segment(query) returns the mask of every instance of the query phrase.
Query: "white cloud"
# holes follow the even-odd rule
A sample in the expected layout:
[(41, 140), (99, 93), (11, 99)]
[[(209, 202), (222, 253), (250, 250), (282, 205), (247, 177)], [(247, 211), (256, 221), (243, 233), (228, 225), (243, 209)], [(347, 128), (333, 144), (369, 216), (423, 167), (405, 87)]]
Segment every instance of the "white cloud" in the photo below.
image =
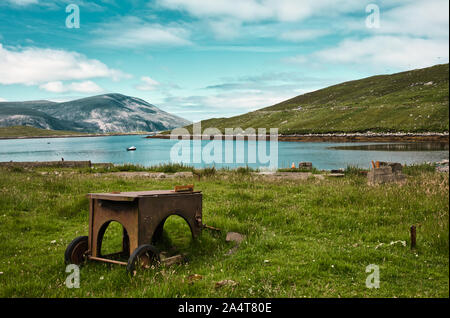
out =
[(6, 102), (7, 100), (3, 98), (0, 97), (0, 102)]
[[(169, 96), (163, 102), (157, 103), (170, 112), (179, 114), (188, 119), (194, 121), (204, 120), (213, 117), (227, 117), (237, 115), (256, 110), (263, 107), (270, 106), (292, 97), (297, 93), (282, 93), (274, 91), (248, 90), (238, 92), (234, 91), (216, 95), (186, 96)], [(298, 90), (297, 94), (304, 93)]]
[(239, 18), (237, 19), (248, 21), (268, 18), (271, 14), (269, 10), (257, 2), (253, 0), (230, 1), (224, 0), (207, 1), (197, 0), (158, 0), (159, 5), (170, 9), (186, 11), (192, 15), (199, 17), (210, 17), (225, 16)]
[(241, 28), (242, 24), (239, 20), (227, 18), (222, 19), (215, 19), (208, 22), (208, 24), (217, 39), (224, 40), (228, 40), (233, 39), (240, 35), (241, 35)]
[[(326, 48), (312, 53), (285, 58), (284, 60), (291, 63), (315, 65), (339, 64), (379, 71), (389, 68), (400, 70), (425, 67), (441, 63), (448, 62), (449, 54), (449, 17), (448, 12), (449, 4), (447, 0), (435, 0), (425, 1), (410, 0), (393, 2), (383, 1), (379, 2), (380, 12), (380, 28), (374, 28), (368, 29), (365, 25), (365, 19), (359, 17), (339, 16), (333, 22), (333, 28), (342, 36), (347, 36), (333, 47)], [(295, 34), (282, 34), (282, 39), (295, 38)]]
[(95, 83), (89, 80), (88, 81), (78, 82), (74, 82), (68, 85), (68, 90), (71, 91), (83, 93), (98, 93), (103, 92), (103, 89)]
[(16, 84), (35, 85), (48, 82), (66, 80), (80, 80), (104, 77), (116, 80), (123, 77), (129, 77), (129, 75), (125, 74), (120, 71), (110, 68), (101, 62), (95, 59), (90, 59), (80, 53), (61, 50), (49, 49), (44, 49), (32, 47), (22, 48), (13, 48), (9, 49), (4, 47), (0, 43), (0, 84)]
[(282, 59), (282, 60), (287, 63), (296, 64), (304, 64), (312, 61), (310, 57), (309, 59), (307, 55), (298, 55), (296, 56), (289, 57)]
[(49, 92), (57, 93), (61, 93), (66, 91), (66, 87), (64, 85), (61, 81), (53, 81), (55, 82), (50, 82), (40, 85), (40, 88), (45, 90)]
[(425, 67), (448, 61), (449, 54), (448, 41), (406, 37), (384, 36), (375, 36), (361, 40), (351, 39), (347, 39), (341, 42), (337, 47), (322, 50), (311, 55), (315, 61), (335, 63), (343, 63), (385, 67), (390, 67), (408, 69)]
[[(31, 5), (37, 5), (42, 8), (46, 10), (64, 10), (67, 5), (72, 3), (77, 5), (81, 7), (83, 11), (96, 12), (103, 11), (106, 9), (102, 5), (94, 2), (95, 1), (83, 0), (53, 0), (51, 1), (47, 0), (41, 1), (43, 0), (0, 0), (0, 6), (5, 4), (18, 8), (24, 8)], [(107, 2), (102, 0), (103, 3)]]
[(165, 26), (155, 23), (147, 23), (138, 17), (126, 17), (114, 22), (100, 25), (92, 34), (96, 37), (92, 40), (94, 44), (103, 46), (133, 48), (137, 47), (180, 46), (192, 45), (189, 39), (190, 33), (188, 30), (176, 24)]
[(11, 3), (15, 5), (24, 6), (32, 4), (37, 4), (38, 2), (38, 0), (7, 0)]
[(299, 21), (314, 15), (320, 15), (326, 13), (347, 11), (353, 8), (361, 6), (361, 2), (356, 0), (302, 0), (301, 2), (297, 0), (241, 0), (237, 1), (223, 0), (206, 1), (202, 0), (159, 0), (158, 5), (169, 9), (185, 11), (194, 16), (203, 18), (224, 17), (231, 17), (247, 22), (267, 20), (288, 21)]
[(38, 87), (49, 92), (56, 93), (74, 92), (85, 93), (99, 93), (103, 91), (103, 89), (95, 83), (89, 80), (89, 81), (78, 82), (74, 82), (67, 84), (62, 83), (64, 82), (58, 81), (50, 82), (43, 84)]
[(386, 12), (382, 11), (380, 19), (381, 21), (381, 27), (378, 29), (374, 29), (375, 32), (386, 34), (396, 34), (432, 37), (448, 37), (449, 33), (449, 4), (448, 0), (430, 0), (426, 1), (421, 1), (400, 6)]
[(374, 35), (402, 35), (416, 37), (443, 38), (448, 38), (449, 34), (449, 4), (448, 0), (429, 0), (427, 1), (413, 0), (405, 1), (397, 3), (383, 3), (379, 4), (380, 12), (380, 28), (367, 28), (365, 24), (365, 19), (358, 16), (354, 17), (337, 17), (333, 22), (333, 28), (342, 33), (356, 32)]
[(136, 89), (143, 91), (152, 91), (157, 89), (160, 85), (161, 84), (157, 81), (147, 76), (144, 76), (140, 78), (143, 83), (139, 84), (141, 85), (136, 86)]
[[(162, 8), (181, 11), (199, 19), (203, 24), (199, 23), (200, 27), (206, 26), (205, 32), (212, 31), (217, 39), (228, 40), (246, 36), (255, 36), (254, 31), (260, 29), (265, 34), (255, 34), (260, 37), (280, 37), (287, 41), (305, 41), (331, 33), (342, 36), (347, 36), (351, 33), (378, 35), (406, 35), (418, 37), (448, 37), (448, 0), (379, 0), (375, 2), (368, 0), (244, 0), (237, 1), (223, 0), (206, 1), (200, 0), (158, 0), (157, 5)], [(380, 7), (381, 17), (381, 29), (369, 29), (365, 27), (366, 7), (370, 3), (375, 3)], [(319, 25), (321, 30), (311, 30), (311, 25)], [(284, 29), (277, 29), (276, 23), (281, 23)], [(286, 31), (286, 26), (293, 27), (293, 31)], [(264, 21), (270, 21), (275, 23), (260, 23)], [(297, 22), (305, 22), (302, 26)], [(296, 22), (295, 27), (292, 22)]]
[(321, 37), (326, 35), (330, 33), (329, 32), (328, 30), (321, 29), (323, 30), (315, 29), (304, 29), (302, 30), (294, 30), (283, 32), (280, 37), (284, 40), (295, 42), (301, 42)]
[(240, 94), (236, 94), (235, 92), (228, 94), (221, 94), (213, 96), (209, 96), (205, 98), (205, 107), (213, 109), (220, 109), (227, 113), (229, 109), (241, 112), (251, 111), (278, 103), (292, 97), (292, 94), (282, 94), (282, 95), (272, 92), (265, 92), (258, 90), (252, 91), (245, 91)]

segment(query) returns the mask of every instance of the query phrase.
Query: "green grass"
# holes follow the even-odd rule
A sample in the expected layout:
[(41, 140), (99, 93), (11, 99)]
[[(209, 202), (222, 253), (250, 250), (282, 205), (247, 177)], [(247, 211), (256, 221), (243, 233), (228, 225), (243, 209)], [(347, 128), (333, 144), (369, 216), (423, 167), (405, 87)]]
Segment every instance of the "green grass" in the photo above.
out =
[[(432, 67), (389, 75), (380, 75), (336, 85), (299, 96), (273, 106), (230, 118), (215, 118), (202, 121), (202, 130), (211, 127), (217, 128), (223, 132), (225, 128), (278, 128), (281, 134), (327, 133), (350, 132), (444, 132), (449, 132), (449, 64), (443, 64)], [(424, 85), (431, 81), (432, 85)], [(188, 126), (191, 131), (193, 126)]]
[(147, 166), (138, 165), (132, 164), (128, 164), (108, 166), (101, 165), (97, 167), (95, 165), (92, 169), (90, 168), (80, 170), (88, 173), (88, 171), (96, 173), (103, 172), (120, 172), (124, 171), (137, 172), (139, 171), (144, 172), (156, 172), (171, 173), (188, 171), (192, 171), (195, 169), (192, 167), (187, 165), (174, 163), (167, 164), (161, 164), (147, 167)]
[[(405, 185), (392, 184), (369, 188), (364, 177), (355, 173), (343, 178), (321, 180), (311, 179), (300, 181), (258, 179), (250, 173), (209, 173), (199, 180), (177, 179), (122, 178), (110, 174), (98, 175), (78, 170), (59, 169), (63, 175), (43, 175), (33, 170), (16, 170), (4, 168), (0, 171), (0, 273), (0, 297), (449, 297), (449, 175), (430, 172), (427, 167), (416, 168)], [(88, 234), (88, 202), (85, 193), (98, 192), (164, 189), (193, 182), (196, 189), (203, 191), (203, 222), (221, 229), (221, 233), (205, 229), (199, 239), (192, 241), (186, 224), (175, 217), (169, 218), (162, 248), (173, 254), (187, 252), (189, 263), (169, 267), (159, 267), (138, 272), (134, 278), (122, 266), (91, 262), (81, 268), (81, 289), (67, 289), (64, 283), (67, 276), (63, 257), (66, 246), (74, 237)], [(365, 269), (370, 263), (380, 266), (380, 289), (369, 289), (365, 287), (366, 274)], [(225, 241), (227, 231), (236, 231), (248, 236), (233, 255), (225, 255), (234, 245)], [(111, 252), (120, 245), (120, 226), (116, 225), (107, 230), (105, 245)], [(400, 244), (388, 245), (391, 241), (404, 240), (409, 244), (409, 229), (412, 224), (417, 225), (417, 249), (413, 250)], [(239, 283), (236, 287), (215, 288), (215, 282), (228, 278)], [(193, 274), (202, 275), (202, 279), (189, 284), (188, 277)], [(376, 248), (381, 242), (386, 244)]]
[(425, 163), (421, 164), (417, 164), (403, 167), (403, 173), (404, 173), (411, 176), (415, 176), (419, 175), (424, 172), (431, 172), (435, 171), (436, 167), (436, 165), (434, 164), (430, 164)]
[(313, 167), (311, 169), (305, 168), (281, 168), (276, 171), (281, 172), (310, 172), (314, 174), (319, 174), (320, 172), (317, 168)]
[(5, 137), (41, 137), (52, 136), (73, 135), (82, 135), (85, 133), (71, 131), (57, 130), (50, 130), (37, 128), (29, 126), (13, 126), (9, 127), (0, 127), (0, 138)]

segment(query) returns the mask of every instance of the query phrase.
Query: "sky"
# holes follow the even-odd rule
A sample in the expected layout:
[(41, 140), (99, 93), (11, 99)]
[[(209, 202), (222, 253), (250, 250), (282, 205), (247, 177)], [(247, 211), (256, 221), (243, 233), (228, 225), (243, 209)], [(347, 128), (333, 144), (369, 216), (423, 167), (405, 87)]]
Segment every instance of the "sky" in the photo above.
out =
[(46, 100), (61, 101), (108, 93), (118, 93), (141, 98), (162, 109), (193, 121), (216, 117), (229, 117), (272, 105), (295, 96), (345, 81), (425, 67), (449, 62), (449, 0), (345, 0), (176, 0), (130, 1), (108, 0), (89, 1), (83, 0), (0, 0), (0, 101)]

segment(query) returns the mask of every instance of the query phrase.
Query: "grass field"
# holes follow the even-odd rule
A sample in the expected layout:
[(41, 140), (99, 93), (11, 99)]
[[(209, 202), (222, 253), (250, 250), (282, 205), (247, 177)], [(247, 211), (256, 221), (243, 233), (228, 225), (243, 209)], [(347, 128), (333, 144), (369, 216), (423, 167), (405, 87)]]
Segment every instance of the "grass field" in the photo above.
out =
[[(27, 170), (20, 168), (3, 168), (0, 172), (0, 297), (449, 297), (449, 175), (434, 173), (429, 167), (413, 167), (404, 170), (410, 175), (405, 186), (394, 184), (368, 187), (364, 177), (352, 172), (343, 178), (319, 180), (315, 177), (304, 181), (272, 181), (253, 176), (249, 171), (219, 173), (212, 170), (199, 179), (151, 179), (145, 178), (123, 179), (112, 174), (97, 174), (84, 170), (59, 169), (43, 176), (40, 170)], [(81, 268), (81, 288), (68, 290), (64, 283), (67, 276), (63, 256), (67, 245), (74, 237), (88, 234), (88, 201), (84, 195), (89, 192), (164, 189), (194, 181), (196, 189), (203, 191), (203, 222), (223, 231), (204, 230), (199, 240), (191, 240), (188, 226), (175, 216), (168, 219), (164, 248), (171, 253), (188, 253), (189, 263), (143, 270), (131, 277), (122, 266), (91, 262)], [(380, 266), (380, 289), (366, 289), (366, 268), (370, 263)], [(234, 246), (224, 239), (228, 230), (246, 234), (246, 239), (233, 255), (224, 255)], [(112, 251), (120, 245), (120, 228), (117, 224), (106, 231), (105, 248)], [(409, 249), (409, 226), (417, 225), (417, 249)], [(215, 283), (225, 279), (234, 280), (239, 285), (216, 288)], [(202, 279), (190, 282), (189, 275), (200, 274)], [(406, 241), (407, 246), (390, 242)]]

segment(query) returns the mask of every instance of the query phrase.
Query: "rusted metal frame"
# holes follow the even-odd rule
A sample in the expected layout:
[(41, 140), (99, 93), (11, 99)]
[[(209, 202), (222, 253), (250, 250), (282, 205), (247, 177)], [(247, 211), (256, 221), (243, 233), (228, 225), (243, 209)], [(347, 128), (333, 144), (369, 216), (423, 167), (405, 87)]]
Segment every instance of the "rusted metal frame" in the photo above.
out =
[[(95, 257), (101, 257), (101, 249), (103, 236), (110, 222), (118, 222), (124, 228), (124, 232), (122, 246), (124, 247), (128, 245), (129, 251), (122, 250), (128, 254), (138, 247), (136, 237), (133, 232), (138, 230), (136, 224), (138, 214), (136, 202), (130, 205), (122, 201), (111, 201), (104, 199), (94, 199), (94, 210), (92, 226), (92, 244), (91, 255)], [(128, 242), (124, 242), (126, 238)]]
[(91, 254), (92, 249), (93, 231), (94, 210), (94, 199), (90, 198), (89, 201), (89, 224), (88, 243), (88, 249), (87, 254)]
[(124, 262), (110, 259), (99, 257), (92, 256), (88, 255), (88, 259), (91, 260), (104, 262), (109, 263), (121, 265), (127, 266), (127, 262)]
[(167, 196), (147, 197), (139, 197), (139, 244), (147, 244), (158, 241), (161, 237), (164, 224), (168, 217), (175, 215), (182, 217), (188, 224), (190, 228), (193, 238), (197, 237), (200, 233), (202, 228), (202, 193), (185, 193), (182, 195), (174, 196), (170, 196), (170, 201)]
[(122, 251), (117, 252), (108, 254), (106, 255), (102, 255), (102, 258), (105, 258), (110, 259), (115, 257), (122, 256), (124, 255), (125, 251), (122, 250)]
[[(199, 235), (203, 227), (202, 220), (202, 196), (201, 192), (186, 192), (172, 193), (164, 192), (159, 195), (151, 193), (149, 196), (147, 192), (139, 193), (124, 193), (124, 197), (119, 197), (115, 195), (111, 197), (107, 194), (98, 194), (88, 195), (90, 202), (89, 234), (87, 258), (93, 260), (122, 265), (127, 265), (127, 263), (110, 259), (105, 257), (122, 254), (127, 251), (129, 256), (140, 244), (147, 244), (151, 243), (157, 233), (163, 229), (164, 223), (167, 218), (172, 215), (179, 215), (187, 222), (194, 238)], [(122, 225), (124, 230), (123, 237), (123, 251), (105, 256), (101, 255), (101, 249), (103, 234), (111, 221), (116, 221)], [(126, 195), (132, 195), (135, 197), (130, 197)]]
[(177, 192), (192, 192), (194, 188), (194, 185), (192, 184), (190, 185), (185, 185), (179, 186), (175, 186), (174, 191)]

